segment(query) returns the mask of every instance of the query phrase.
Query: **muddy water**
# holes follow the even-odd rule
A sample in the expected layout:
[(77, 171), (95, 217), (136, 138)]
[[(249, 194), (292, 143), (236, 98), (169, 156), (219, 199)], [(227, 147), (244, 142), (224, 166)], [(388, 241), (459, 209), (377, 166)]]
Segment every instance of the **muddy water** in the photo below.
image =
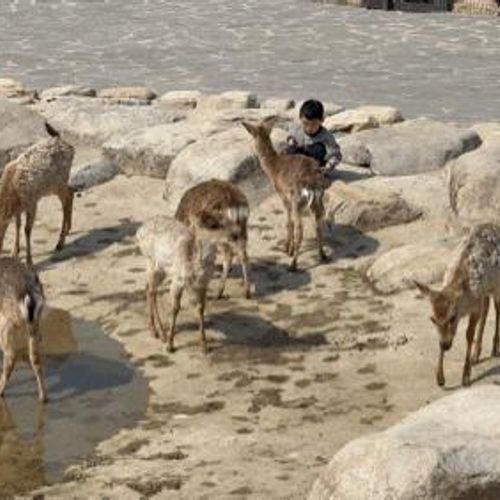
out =
[(143, 416), (148, 399), (148, 390), (146, 380), (133, 369), (120, 345), (105, 335), (96, 324), (74, 319), (62, 310), (51, 310), (42, 324), (42, 332), (45, 340), (46, 364), (46, 379), (50, 403), (45, 406), (38, 404), (36, 388), (32, 372), (27, 363), (17, 366), (7, 388), (5, 400), (0, 400), (0, 498), (28, 491), (45, 484), (60, 480), (64, 471), (69, 465), (90, 455), (97, 444), (126, 426), (130, 426)]

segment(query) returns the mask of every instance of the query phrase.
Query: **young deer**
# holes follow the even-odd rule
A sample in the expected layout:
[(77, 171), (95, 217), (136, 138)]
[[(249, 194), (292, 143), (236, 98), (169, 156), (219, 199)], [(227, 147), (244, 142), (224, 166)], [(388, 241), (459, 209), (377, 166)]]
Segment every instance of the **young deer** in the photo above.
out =
[(20, 229), (22, 212), (26, 213), (25, 229), (27, 260), (28, 264), (32, 265), (31, 244), (31, 233), (34, 223), (38, 201), (43, 197), (51, 195), (58, 195), (63, 208), (63, 219), (61, 231), (56, 249), (61, 249), (64, 245), (65, 239), (71, 228), (73, 197), (73, 191), (68, 185), (70, 170), (74, 155), (74, 148), (59, 137), (58, 133), (47, 123), (47, 130), (53, 137), (38, 142), (17, 158), (6, 165), (0, 181), (0, 251), (1, 251), (5, 234), (11, 219), (15, 216), (16, 226), (16, 237), (13, 255), (18, 256), (20, 248)]
[(5, 388), (17, 360), (19, 347), (24, 341), (28, 343), (30, 361), (36, 377), (40, 402), (46, 402), (46, 396), (41, 363), (39, 323), (45, 301), (44, 297), (43, 288), (35, 272), (24, 265), (18, 258), (10, 257), (2, 257), (0, 261), (0, 347), (3, 352), (3, 369), (0, 381), (0, 397), (4, 395)]
[(310, 209), (315, 218), (317, 241), (320, 260), (326, 260), (326, 255), (323, 249), (323, 232), (324, 214), (323, 197), (325, 189), (329, 186), (329, 182), (320, 170), (316, 160), (302, 155), (296, 155), (278, 154), (274, 148), (270, 136), (271, 131), (276, 121), (276, 117), (268, 117), (256, 126), (245, 121), (241, 123), (254, 138), (256, 150), (261, 166), (283, 203), (287, 213), (287, 235), (286, 252), (292, 257), (291, 270), (296, 270), (298, 257), (303, 235), (302, 217), (306, 209)]
[[(201, 343), (203, 351), (207, 351), (204, 323), (204, 315), (208, 286), (214, 272), (217, 246), (224, 242), (231, 241), (235, 244), (240, 236), (240, 228), (237, 223), (226, 220), (221, 220), (206, 211), (195, 218), (190, 227), (174, 219), (164, 216), (158, 216), (145, 223), (137, 232), (137, 240), (142, 253), (148, 260), (147, 304), (150, 330), (155, 338), (159, 336), (158, 327), (163, 341), (168, 341), (168, 350), (173, 353), (176, 321), (180, 308), (182, 295), (185, 289), (191, 294), (198, 313)], [(169, 272), (172, 281), (170, 286), (171, 308), (172, 308), (168, 339), (160, 318), (157, 301), (157, 289), (166, 277)]]
[[(466, 335), (467, 346), (462, 381), (463, 386), (470, 385), (471, 362), (478, 362), (480, 356), (483, 332), (487, 315), (490, 295), (494, 300), (496, 312), (495, 334), (493, 341), (492, 356), (498, 356), (500, 352), (499, 322), (500, 300), (500, 226), (488, 223), (475, 226), (458, 249), (456, 258), (450, 264), (445, 274), (442, 288), (438, 292), (423, 284), (415, 282), (420, 291), (429, 297), (433, 312), (431, 319), (437, 328), (440, 340), (440, 352), (437, 370), (437, 384), (442, 387), (445, 382), (443, 367), (444, 353), (451, 348), (460, 318), (469, 315), (469, 320)], [(479, 328), (475, 346), (475, 353), (471, 355), (473, 341), (478, 322)]]
[(219, 247), (223, 257), (223, 270), (221, 282), (217, 297), (222, 299), (229, 270), (235, 253), (237, 254), (241, 263), (246, 299), (251, 297), (250, 285), (248, 277), (247, 230), (249, 211), (248, 201), (242, 190), (229, 182), (215, 179), (211, 179), (195, 186), (186, 191), (180, 201), (175, 215), (176, 219), (189, 226), (194, 222), (195, 218), (206, 212), (213, 214), (220, 219), (228, 219), (240, 227), (240, 233), (236, 242), (221, 242)]

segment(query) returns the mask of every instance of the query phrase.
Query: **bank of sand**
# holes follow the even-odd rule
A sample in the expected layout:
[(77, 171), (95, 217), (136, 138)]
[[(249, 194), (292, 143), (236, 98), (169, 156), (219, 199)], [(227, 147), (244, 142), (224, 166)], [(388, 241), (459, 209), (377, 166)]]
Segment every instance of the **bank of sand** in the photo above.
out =
[[(34, 233), (34, 253), (49, 301), (81, 318), (99, 322), (107, 334), (122, 342), (134, 363), (150, 379), (150, 406), (142, 422), (133, 429), (117, 430), (117, 435), (98, 446), (92, 459), (69, 469), (65, 482), (45, 489), (46, 498), (102, 498), (106, 496), (126, 498), (303, 498), (322, 467), (344, 443), (361, 435), (386, 428), (410, 412), (448, 393), (435, 385), (434, 370), (437, 352), (436, 335), (429, 320), (429, 306), (412, 291), (386, 297), (374, 294), (358, 273), (345, 268), (389, 244), (392, 237), (412, 241), (425, 231), (436, 230), (423, 221), (366, 235), (334, 227), (327, 240), (337, 257), (327, 264), (319, 264), (312, 240), (307, 238), (298, 273), (289, 273), (283, 251), (284, 217), (275, 194), (252, 208), (249, 245), (256, 291), (254, 299), (243, 299), (238, 267), (232, 274), (227, 291), (230, 298), (208, 302), (210, 352), (206, 357), (200, 353), (194, 313), (186, 306), (180, 314), (177, 353), (167, 354), (163, 345), (148, 334), (145, 312), (145, 264), (136, 247), (134, 235), (139, 223), (162, 211), (163, 181), (119, 176), (109, 183), (85, 192), (75, 200), (73, 231), (64, 250), (53, 257), (50, 251), (56, 242), (61, 214), (56, 198), (42, 200)], [(464, 343), (463, 334), (446, 359), (447, 386), (452, 389), (460, 382)], [(499, 379), (490, 360), (473, 368), (473, 378), (488, 381)], [(492, 325), (488, 323), (485, 345), (489, 342)], [(162, 314), (167, 315), (167, 301), (162, 299)], [(305, 236), (313, 236), (309, 224)]]

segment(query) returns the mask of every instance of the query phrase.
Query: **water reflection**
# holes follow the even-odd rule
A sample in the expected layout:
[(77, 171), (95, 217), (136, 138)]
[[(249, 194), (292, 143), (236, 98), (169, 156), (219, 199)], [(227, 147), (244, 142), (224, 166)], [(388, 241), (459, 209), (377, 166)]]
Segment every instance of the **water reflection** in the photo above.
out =
[(46, 357), (45, 371), (49, 400), (48, 406), (39, 405), (36, 396), (36, 385), (28, 365), (18, 365), (8, 385), (4, 401), (0, 401), (0, 497), (26, 492), (37, 487), (60, 479), (64, 470), (71, 464), (81, 460), (92, 452), (96, 445), (126, 426), (131, 425), (143, 416), (148, 400), (147, 383), (128, 361), (120, 344), (106, 336), (96, 324), (74, 319), (65, 311), (52, 309), (43, 320), (41, 326)]

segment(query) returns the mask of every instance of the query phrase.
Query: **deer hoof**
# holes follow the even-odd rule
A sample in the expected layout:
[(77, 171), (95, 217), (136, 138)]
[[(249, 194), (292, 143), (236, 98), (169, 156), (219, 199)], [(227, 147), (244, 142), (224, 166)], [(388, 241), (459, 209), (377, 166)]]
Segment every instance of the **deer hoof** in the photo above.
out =
[(49, 401), (48, 397), (44, 394), (39, 396), (39, 402), (42, 404), (47, 404)]
[(492, 357), (498, 357), (500, 356), (500, 352), (499, 352), (498, 348), (493, 348), (492, 353)]
[(439, 387), (443, 387), (445, 384), (445, 379), (443, 375), (437, 375), (436, 382), (437, 380), (437, 384)]
[(296, 272), (297, 270), (297, 263), (293, 262), (292, 262), (289, 267), (288, 270), (291, 272)]
[(471, 357), (471, 364), (473, 364), (474, 365), (479, 363), (480, 359), (480, 354), (478, 353), (474, 353)]
[(64, 245), (64, 242), (62, 241), (60, 241), (56, 244), (55, 251), (59, 251), (63, 249)]
[(470, 376), (464, 376), (462, 380), (462, 386), (465, 387), (469, 387), (471, 384), (470, 380)]
[(176, 352), (175, 351), (175, 347), (171, 344), (170, 343), (167, 347), (167, 352), (172, 353)]
[(319, 257), (321, 262), (327, 262), (331, 261), (331, 257), (329, 256), (324, 252), (320, 252)]

